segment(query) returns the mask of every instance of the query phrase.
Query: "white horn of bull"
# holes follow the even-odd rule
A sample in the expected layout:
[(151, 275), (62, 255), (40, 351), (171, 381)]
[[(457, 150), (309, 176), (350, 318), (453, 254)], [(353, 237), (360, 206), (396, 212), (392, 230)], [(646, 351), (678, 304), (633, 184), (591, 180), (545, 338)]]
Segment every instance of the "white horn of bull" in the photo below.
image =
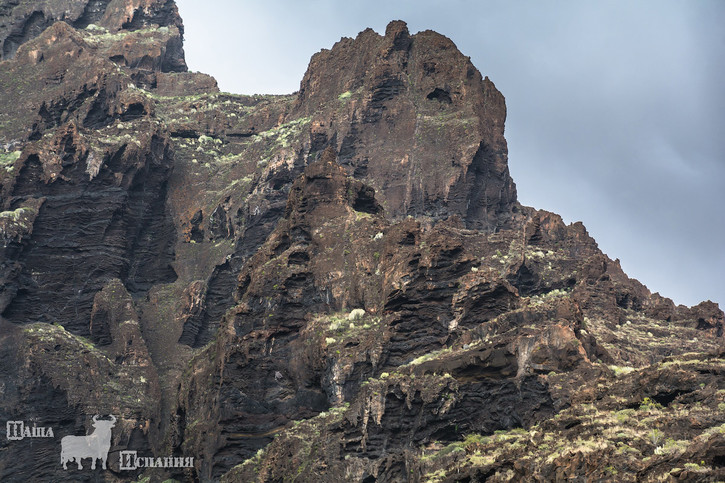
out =
[(117, 420), (115, 416), (114, 415), (110, 415), (111, 421), (113, 423), (115, 423)]
[(92, 418), (94, 424), (95, 423), (96, 423), (98, 419), (98, 417), (100, 416), (96, 415)]

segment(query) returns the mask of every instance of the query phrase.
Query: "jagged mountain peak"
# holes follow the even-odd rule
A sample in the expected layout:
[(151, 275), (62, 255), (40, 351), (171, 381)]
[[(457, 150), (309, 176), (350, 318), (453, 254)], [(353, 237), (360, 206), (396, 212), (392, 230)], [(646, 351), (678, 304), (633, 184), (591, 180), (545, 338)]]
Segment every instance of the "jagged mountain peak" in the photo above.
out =
[[(149, 0), (11, 1), (0, 7), (0, 36), (6, 56), (0, 64), (0, 371), (0, 421), (30, 420), (53, 428), (58, 437), (89, 433), (95, 413), (117, 415), (108, 472), (65, 471), (58, 464), (58, 441), (44, 441), (42, 446), (6, 444), (0, 454), (0, 480), (171, 478), (181, 481), (404, 481), (506, 478), (513, 480), (627, 476), (648, 479), (722, 479), (723, 329), (725, 318), (716, 303), (681, 308), (625, 275), (618, 261), (604, 255), (581, 223), (566, 225), (559, 215), (519, 205), (508, 169), (504, 97), (445, 36), (427, 30), (411, 35), (403, 21), (390, 22), (383, 36), (368, 29), (313, 56), (297, 93), (285, 96), (249, 96), (220, 93), (211, 77), (184, 71), (181, 24), (173, 2)], [(195, 458), (190, 468), (142, 469), (119, 476), (119, 451), (132, 448), (142, 456)]]
[[(468, 226), (492, 232), (509, 225), (517, 207), (515, 185), (509, 174), (504, 127), (506, 115), (505, 99), (491, 82), (480, 73), (449, 39), (434, 32), (426, 31), (410, 36), (404, 21), (390, 22), (384, 37), (369, 29), (362, 32), (354, 39), (344, 38), (333, 46), (314, 55), (304, 76), (292, 111), (294, 116), (310, 116), (319, 122), (316, 130), (321, 139), (335, 144), (341, 163), (349, 173), (375, 187), (389, 215), (394, 216), (412, 215), (440, 218), (458, 214)], [(395, 143), (380, 143), (383, 137), (396, 139)]]

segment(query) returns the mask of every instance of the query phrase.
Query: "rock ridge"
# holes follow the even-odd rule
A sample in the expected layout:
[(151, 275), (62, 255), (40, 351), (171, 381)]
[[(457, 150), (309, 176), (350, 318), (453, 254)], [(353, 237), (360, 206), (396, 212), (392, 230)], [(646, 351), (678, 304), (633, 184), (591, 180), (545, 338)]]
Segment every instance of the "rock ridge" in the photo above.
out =
[[(409, 215), (442, 218), (458, 214), (469, 227), (492, 232), (510, 225), (512, 216), (518, 210), (515, 185), (508, 172), (506, 142), (503, 135), (506, 111), (504, 98), (488, 78), (484, 79), (468, 58), (463, 56), (448, 38), (431, 31), (410, 35), (404, 21), (390, 22), (383, 37), (368, 28), (353, 39), (344, 38), (331, 48), (314, 55), (300, 86), (293, 113), (325, 118), (316, 124), (315, 135), (334, 143), (347, 172), (368, 183), (376, 189), (389, 215), (396, 217)], [(394, 138), (396, 143), (381, 143), (379, 139)], [(445, 123), (445, 132), (439, 131)]]
[[(556, 481), (588, 475), (597, 480), (719, 481), (725, 478), (723, 435), (725, 399), (723, 313), (712, 301), (687, 308), (650, 291), (601, 251), (582, 223), (565, 224), (557, 214), (520, 205), (508, 169), (505, 98), (446, 37), (428, 30), (411, 35), (404, 21), (391, 22), (382, 36), (369, 29), (313, 56), (297, 93), (285, 96), (245, 96), (219, 92), (214, 78), (185, 70), (181, 18), (171, 0), (12, 0), (0, 6), (0, 399), (0, 421), (26, 420), (56, 428), (57, 437), (87, 434), (94, 414), (117, 414), (107, 472), (63, 471), (57, 463), (57, 440), (38, 443), (28, 465), (28, 447), (0, 440), (0, 480), (117, 481), (132, 479), (191, 481)], [(158, 457), (194, 456), (194, 468), (117, 472), (119, 452), (130, 449)]]

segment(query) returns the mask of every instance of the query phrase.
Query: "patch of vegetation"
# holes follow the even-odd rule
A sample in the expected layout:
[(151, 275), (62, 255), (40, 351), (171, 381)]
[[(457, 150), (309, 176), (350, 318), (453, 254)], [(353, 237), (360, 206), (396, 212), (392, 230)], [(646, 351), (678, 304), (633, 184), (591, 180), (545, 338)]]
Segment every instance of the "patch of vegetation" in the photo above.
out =
[(646, 411), (659, 410), (663, 409), (663, 406), (650, 398), (646, 396), (642, 401), (639, 408), (642, 411)]
[(35, 214), (35, 210), (31, 208), (25, 207), (21, 207), (12, 211), (8, 211), (0, 212), (0, 219), (12, 220), (13, 221), (18, 221), (27, 216), (31, 216)]
[(649, 436), (650, 439), (653, 445), (657, 446), (663, 441), (664, 437), (664, 433), (660, 430), (656, 428), (655, 428), (650, 431)]
[(299, 133), (302, 127), (310, 123), (311, 121), (311, 117), (302, 117), (266, 131), (261, 132), (254, 136), (253, 138), (267, 140), (274, 137), (276, 144), (284, 148), (289, 147), (291, 139)]
[(682, 454), (687, 448), (690, 442), (683, 440), (675, 440), (671, 438), (668, 438), (663, 445), (656, 448), (654, 452), (656, 455), (667, 454)]
[(0, 167), (2, 167), (8, 172), (12, 172), (14, 168), (14, 164), (20, 157), (22, 153), (21, 151), (11, 151), (9, 152), (0, 152)]
[(562, 289), (555, 289), (541, 294), (532, 296), (524, 299), (528, 305), (536, 307), (536, 306), (540, 306), (550, 301), (558, 298), (562, 298), (569, 297), (571, 293), (570, 290)]
[(636, 371), (636, 368), (625, 366), (609, 365), (611, 366), (607, 366), (618, 376), (625, 375), (630, 373)]
[(447, 347), (442, 349), (428, 353), (418, 357), (406, 364), (408, 366), (413, 366), (421, 364), (428, 361), (436, 359), (443, 355), (452, 351), (454, 349), (451, 347)]

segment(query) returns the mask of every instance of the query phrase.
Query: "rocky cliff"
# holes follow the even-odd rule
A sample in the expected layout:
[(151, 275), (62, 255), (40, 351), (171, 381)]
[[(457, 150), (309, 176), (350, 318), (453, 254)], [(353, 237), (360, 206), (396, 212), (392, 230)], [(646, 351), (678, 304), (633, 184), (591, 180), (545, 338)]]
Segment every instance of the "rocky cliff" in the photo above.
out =
[[(723, 312), (711, 301), (687, 309), (651, 292), (600, 251), (581, 223), (565, 225), (558, 215), (520, 205), (508, 170), (504, 97), (448, 39), (430, 30), (411, 35), (403, 21), (391, 22), (382, 36), (369, 29), (313, 56), (298, 92), (288, 96), (244, 96), (219, 92), (211, 76), (187, 72), (182, 50), (183, 26), (173, 0), (12, 1), (0, 6), (0, 238), (0, 394), (0, 419), (54, 428), (55, 438), (0, 441), (0, 478), (4, 481), (129, 481), (133, 479), (192, 481), (448, 481), (657, 480), (712, 481), (725, 478)], [(59, 465), (60, 438), (92, 431), (92, 415), (116, 415), (107, 470)], [(131, 450), (145, 456), (195, 458), (189, 467), (120, 470), (120, 452)]]

